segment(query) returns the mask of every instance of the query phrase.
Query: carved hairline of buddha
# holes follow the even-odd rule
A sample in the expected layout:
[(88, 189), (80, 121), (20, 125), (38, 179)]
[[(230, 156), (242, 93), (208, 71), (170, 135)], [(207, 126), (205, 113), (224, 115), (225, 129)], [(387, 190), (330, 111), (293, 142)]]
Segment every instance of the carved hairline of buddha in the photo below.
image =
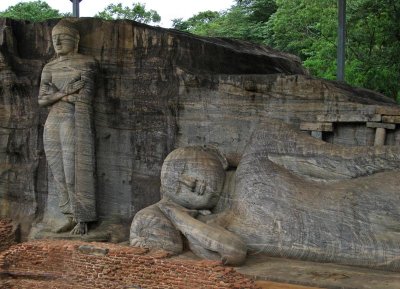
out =
[(54, 26), (52, 32), (52, 36), (63, 34), (70, 36), (74, 39), (75, 39), (76, 43), (75, 52), (79, 51), (78, 50), (78, 46), (80, 38), (80, 34), (78, 30), (75, 27), (74, 28), (72, 23), (65, 21), (60, 21)]

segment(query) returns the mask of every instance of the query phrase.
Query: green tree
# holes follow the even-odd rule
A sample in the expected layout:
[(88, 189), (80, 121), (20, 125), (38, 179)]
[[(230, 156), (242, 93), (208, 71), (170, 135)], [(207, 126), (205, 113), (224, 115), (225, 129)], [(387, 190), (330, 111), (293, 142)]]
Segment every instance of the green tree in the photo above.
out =
[(197, 31), (197, 34), (201, 33), (202, 30), (207, 29), (208, 24), (209, 24), (214, 21), (220, 17), (220, 16), (219, 12), (207, 10), (209, 11), (204, 11), (199, 13), (184, 21), (182, 18), (174, 19), (172, 20), (174, 28), (182, 31), (191, 32)]
[(40, 0), (35, 1), (19, 3), (13, 6), (8, 7), (5, 11), (0, 12), (0, 17), (6, 17), (14, 19), (27, 20), (36, 22), (54, 18), (60, 18), (68, 15), (61, 13), (57, 10), (50, 7), (47, 3)]
[(302, 58), (306, 67), (309, 68), (313, 75), (330, 79), (334, 79), (336, 74), (336, 48), (337, 26), (337, 8), (336, 4), (337, 0), (294, 0), (290, 1), (276, 0), (277, 7), (277, 11), (270, 19), (268, 24), (270, 33), (265, 43), (270, 45), (278, 49), (298, 55)]
[(196, 34), (206, 36), (228, 37), (248, 40), (261, 43), (265, 38), (267, 34), (266, 30), (267, 30), (266, 24), (269, 18), (276, 10), (275, 0), (237, 0), (235, 5), (226, 11), (221, 12), (209, 11), (201, 12), (186, 20), (178, 19), (173, 20), (173, 28)]
[(263, 22), (267, 22), (271, 16), (276, 12), (277, 8), (276, 1), (274, 0), (236, 0), (236, 7), (240, 7), (243, 12), (248, 15), (248, 20), (252, 22), (258, 23)]
[[(350, 84), (376, 90), (394, 98), (400, 98), (400, 60), (398, 56), (400, 52), (400, 2), (396, 0), (381, 1), (375, 0), (353, 0), (347, 2), (347, 41), (346, 64), (346, 80)], [(303, 60), (306, 67), (316, 76), (331, 79), (336, 79), (337, 15), (337, 0), (294, 0), (290, 1), (276, 0), (278, 8), (276, 12), (271, 18), (268, 24), (270, 33), (267, 43), (279, 49), (299, 55)]]
[(127, 6), (123, 7), (121, 3), (116, 4), (111, 4), (102, 11), (94, 16), (97, 17), (108, 20), (117, 19), (128, 19), (143, 23), (157, 23), (161, 21), (160, 15), (154, 10), (146, 10), (145, 4), (139, 3), (133, 3), (131, 8)]
[(348, 4), (348, 54), (349, 62), (348, 81), (351, 83), (380, 91), (395, 98), (400, 102), (400, 2), (396, 0), (379, 1), (377, 0), (354, 0)]

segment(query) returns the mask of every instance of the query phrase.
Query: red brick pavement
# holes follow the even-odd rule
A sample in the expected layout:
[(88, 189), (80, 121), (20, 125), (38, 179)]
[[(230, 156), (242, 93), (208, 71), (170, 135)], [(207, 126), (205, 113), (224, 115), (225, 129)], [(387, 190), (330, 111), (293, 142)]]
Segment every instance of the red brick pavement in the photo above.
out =
[(77, 241), (55, 241), (43, 240), (41, 241), (32, 241), (15, 245), (0, 254), (0, 288), (27, 288), (31, 289), (40, 288), (105, 288), (109, 289), (120, 288), (155, 288), (159, 289), (166, 288), (188, 288), (192, 289), (203, 288), (244, 288), (249, 289), (257, 287), (253, 281), (238, 273), (233, 268), (221, 266), (220, 262), (171, 259), (165, 251), (149, 251), (145, 249), (106, 243), (88, 243)]

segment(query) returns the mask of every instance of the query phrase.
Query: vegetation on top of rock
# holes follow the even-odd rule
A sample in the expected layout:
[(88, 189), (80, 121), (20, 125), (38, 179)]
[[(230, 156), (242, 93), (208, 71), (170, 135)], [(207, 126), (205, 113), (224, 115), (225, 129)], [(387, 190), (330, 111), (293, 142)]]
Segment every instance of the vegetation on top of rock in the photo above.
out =
[(123, 7), (121, 3), (116, 4), (111, 4), (107, 6), (104, 10), (94, 16), (97, 17), (108, 20), (117, 19), (126, 19), (133, 20), (139, 22), (148, 24), (149, 23), (157, 23), (161, 21), (160, 15), (154, 10), (146, 10), (145, 4), (139, 3), (133, 3), (131, 8), (127, 6)]
[[(300, 56), (304, 64), (314, 76), (330, 79), (336, 79), (337, 5), (337, 0), (294, 0), (290, 1), (280, 0), (236, 0), (236, 4), (226, 11), (218, 12), (209, 11), (199, 13), (186, 20), (176, 18), (173, 22), (174, 28), (199, 35), (238, 38), (268, 45)], [(346, 81), (350, 84), (376, 90), (400, 101), (400, 1), (396, 0), (381, 1), (377, 0), (353, 0), (347, 2), (347, 40), (346, 63)]]
[[(290, 1), (280, 0), (236, 0), (235, 4), (230, 9), (221, 12), (211, 11), (203, 11), (185, 20), (181, 18), (173, 20), (173, 27), (179, 30), (205, 36), (226, 37), (241, 39), (268, 45), (283, 51), (292, 53), (301, 57), (305, 66), (315, 76), (330, 79), (336, 79), (337, 0), (294, 0)], [(378, 91), (400, 101), (400, 1), (396, 0), (381, 1), (377, 0), (353, 0), (347, 2), (347, 23), (346, 80), (349, 84), (367, 88)], [(70, 13), (64, 14), (52, 8), (45, 2), (40, 0), (29, 2), (19, 3), (0, 12), (0, 17), (34, 21), (42, 21), (48, 19), (70, 16)], [(134, 2), (130, 8), (119, 3), (109, 5), (95, 16), (104, 19), (129, 19), (144, 23), (156, 24), (162, 20), (156, 10), (147, 10), (144, 4)]]

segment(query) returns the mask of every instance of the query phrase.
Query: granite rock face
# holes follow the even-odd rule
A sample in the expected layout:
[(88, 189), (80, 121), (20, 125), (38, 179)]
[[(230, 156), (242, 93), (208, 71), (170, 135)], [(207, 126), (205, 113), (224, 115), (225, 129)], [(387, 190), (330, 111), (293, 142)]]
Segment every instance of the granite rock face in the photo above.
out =
[[(377, 129), (367, 124), (392, 124), (391, 128), (385, 128), (385, 145), (398, 145), (400, 141), (399, 130), (392, 126), (400, 112), (394, 101), (376, 93), (333, 82), (313, 78), (307, 74), (296, 57), (267, 48), (239, 41), (199, 37), (171, 30), (147, 26), (129, 21), (106, 21), (82, 18), (76, 22), (81, 35), (79, 53), (93, 57), (98, 61), (100, 69), (94, 94), (94, 118), (96, 133), (97, 212), (100, 218), (120, 218), (128, 221), (141, 209), (159, 201), (160, 173), (163, 160), (174, 148), (191, 145), (211, 145), (219, 149), (226, 157), (232, 170), (238, 165), (254, 131), (267, 119), (280, 120), (297, 130), (301, 129), (331, 144), (349, 147), (356, 146), (373, 146)], [(33, 220), (50, 222), (62, 218), (57, 210), (58, 200), (47, 166), (43, 148), (43, 127), (48, 111), (38, 107), (40, 74), (44, 66), (55, 57), (51, 42), (51, 31), (57, 20), (34, 24), (3, 19), (0, 22), (0, 201), (0, 213), (26, 225), (22, 231), (27, 233)], [(216, 206), (222, 210), (232, 205), (227, 197), (225, 203)], [(289, 161), (284, 160), (288, 170), (297, 171)], [(389, 169), (397, 168), (388, 160)], [(304, 178), (320, 178), (308, 175)]]
[(400, 252), (399, 239), (400, 209), (399, 211), (400, 197), (398, 193), (400, 168), (400, 146), (347, 146), (331, 144), (309, 136), (280, 121), (269, 119), (254, 134), (245, 152), (236, 172), (236, 187), (231, 210), (238, 217), (230, 218), (228, 229), (243, 237), (250, 250), (276, 256), (324, 262), (333, 262), (352, 265), (375, 267), (399, 271), (400, 265), (398, 257)]
[[(199, 132), (200, 138), (183, 133), (183, 129), (197, 129), (190, 124), (191, 120), (180, 116), (190, 104), (183, 100), (187, 84), (208, 90), (211, 81), (198, 79), (194, 76), (221, 73), (305, 73), (297, 60), (293, 57), (261, 47), (255, 47), (250, 44), (219, 39), (204, 39), (170, 30), (152, 27), (128, 21), (107, 22), (95, 19), (80, 19), (77, 25), (81, 34), (79, 53), (97, 58), (101, 70), (98, 77), (94, 105), (96, 135), (98, 212), (100, 217), (114, 215), (128, 220), (140, 209), (159, 200), (159, 177), (162, 161), (173, 148), (185, 141), (181, 136), (198, 141), (203, 138), (203, 132)], [(1, 176), (0, 186), (1, 214), (18, 219), (28, 219), (28, 224), (35, 217), (47, 216), (48, 221), (58, 220), (62, 216), (54, 209), (58, 202), (51, 176), (46, 164), (42, 139), (44, 122), (49, 112), (45, 109), (39, 109), (38, 102), (40, 75), (45, 64), (55, 58), (51, 40), (51, 31), (57, 20), (40, 23), (19, 22), (3, 18), (0, 23), (1, 101), (1, 146), (0, 150)], [(181, 118), (188, 124), (181, 128), (179, 124)]]

